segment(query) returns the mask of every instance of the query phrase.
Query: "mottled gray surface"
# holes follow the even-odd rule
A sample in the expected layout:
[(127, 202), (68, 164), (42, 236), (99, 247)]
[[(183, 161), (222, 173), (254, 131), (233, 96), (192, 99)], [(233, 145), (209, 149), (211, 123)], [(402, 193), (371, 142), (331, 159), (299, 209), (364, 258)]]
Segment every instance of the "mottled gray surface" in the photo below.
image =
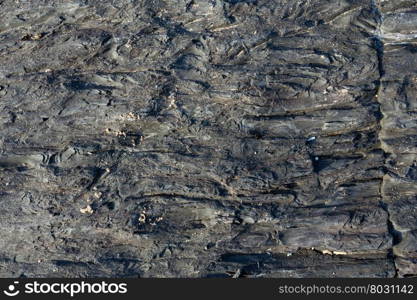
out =
[(170, 277), (402, 277), (417, 275), (417, 46), (417, 6), (415, 1), (393, 0), (91, 0), (0, 0), (0, 277), (93, 277), (97, 276)]

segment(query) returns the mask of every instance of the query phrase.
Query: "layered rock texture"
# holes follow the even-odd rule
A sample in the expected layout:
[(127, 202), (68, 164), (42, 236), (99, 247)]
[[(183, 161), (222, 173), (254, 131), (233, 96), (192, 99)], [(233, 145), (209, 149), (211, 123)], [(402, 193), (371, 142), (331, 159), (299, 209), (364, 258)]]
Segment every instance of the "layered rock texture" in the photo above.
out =
[(417, 2), (400, 0), (85, 0), (0, 0), (0, 277), (390, 277), (409, 277), (417, 274)]

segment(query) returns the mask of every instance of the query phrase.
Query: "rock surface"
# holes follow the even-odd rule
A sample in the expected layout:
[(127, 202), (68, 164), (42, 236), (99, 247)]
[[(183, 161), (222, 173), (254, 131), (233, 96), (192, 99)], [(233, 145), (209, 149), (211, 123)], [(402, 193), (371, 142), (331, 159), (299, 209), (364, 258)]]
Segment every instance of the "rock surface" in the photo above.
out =
[(107, 0), (7, 1), (0, 1), (0, 277), (10, 277), (336, 277), (404, 277), (417, 275), (417, 47), (417, 5), (415, 1), (395, 0)]

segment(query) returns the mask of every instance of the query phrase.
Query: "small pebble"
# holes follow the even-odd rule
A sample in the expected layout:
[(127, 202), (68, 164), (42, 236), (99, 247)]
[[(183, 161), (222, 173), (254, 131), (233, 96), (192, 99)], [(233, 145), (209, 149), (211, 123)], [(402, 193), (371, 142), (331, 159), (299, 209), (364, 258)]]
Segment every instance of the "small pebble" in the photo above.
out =
[(87, 207), (83, 208), (80, 209), (80, 212), (84, 214), (92, 214), (94, 212), (90, 205), (87, 205)]

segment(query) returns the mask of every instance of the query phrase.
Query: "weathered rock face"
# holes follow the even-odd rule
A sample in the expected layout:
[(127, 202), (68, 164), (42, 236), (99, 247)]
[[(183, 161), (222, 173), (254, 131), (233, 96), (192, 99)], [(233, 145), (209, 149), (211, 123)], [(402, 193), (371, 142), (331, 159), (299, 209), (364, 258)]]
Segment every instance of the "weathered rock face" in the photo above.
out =
[(0, 227), (0, 276), (75, 277), (115, 276), (162, 277), (381, 277), (417, 275), (417, 134), (416, 130), (417, 92), (417, 18), (415, 1), (332, 0), (109, 0), (0, 1)]

